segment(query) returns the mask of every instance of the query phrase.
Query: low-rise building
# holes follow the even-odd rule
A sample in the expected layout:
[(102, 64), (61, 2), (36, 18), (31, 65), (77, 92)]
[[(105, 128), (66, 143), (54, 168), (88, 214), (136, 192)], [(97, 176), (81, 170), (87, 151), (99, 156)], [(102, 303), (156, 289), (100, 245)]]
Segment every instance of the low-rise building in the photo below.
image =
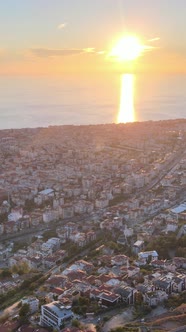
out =
[(158, 305), (160, 303), (168, 299), (168, 295), (165, 291), (159, 290), (155, 291), (147, 292), (144, 294), (143, 295), (143, 301), (149, 305), (149, 306), (154, 307)]
[(29, 305), (30, 313), (33, 313), (38, 311), (39, 307), (39, 300), (37, 298), (33, 297), (25, 297), (21, 300), (22, 306), (23, 304), (27, 304)]
[(140, 252), (138, 255), (139, 260), (145, 264), (149, 261), (147, 260), (154, 261), (152, 260), (157, 260), (158, 258), (158, 253), (154, 250), (152, 251), (150, 251)]
[(144, 241), (140, 240), (137, 240), (133, 245), (132, 249), (133, 253), (137, 255), (143, 248), (144, 246)]

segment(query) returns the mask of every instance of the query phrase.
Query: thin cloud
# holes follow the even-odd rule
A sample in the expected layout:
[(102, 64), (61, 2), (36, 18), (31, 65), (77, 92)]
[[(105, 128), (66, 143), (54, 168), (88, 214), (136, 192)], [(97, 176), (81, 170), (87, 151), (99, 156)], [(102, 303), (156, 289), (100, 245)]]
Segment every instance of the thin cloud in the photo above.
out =
[(32, 48), (30, 50), (32, 54), (38, 57), (56, 57), (69, 56), (73, 56), (81, 54), (100, 54), (93, 48), (75, 49), (57, 49), (39, 48)]
[(37, 48), (33, 48), (35, 49), (31, 49), (32, 54), (39, 57), (52, 57), (69, 56), (76, 55), (80, 54), (84, 52), (82, 49), (55, 49)]
[(159, 37), (155, 37), (155, 38), (150, 39), (147, 41), (152, 42), (157, 41), (161, 39)]
[(97, 51), (96, 53), (101, 55), (107, 53), (104, 51)]
[(84, 52), (91, 53), (95, 53), (95, 48), (87, 48), (83, 49)]
[(67, 23), (65, 22), (60, 24), (57, 26), (58, 31), (59, 30), (64, 29), (67, 25)]

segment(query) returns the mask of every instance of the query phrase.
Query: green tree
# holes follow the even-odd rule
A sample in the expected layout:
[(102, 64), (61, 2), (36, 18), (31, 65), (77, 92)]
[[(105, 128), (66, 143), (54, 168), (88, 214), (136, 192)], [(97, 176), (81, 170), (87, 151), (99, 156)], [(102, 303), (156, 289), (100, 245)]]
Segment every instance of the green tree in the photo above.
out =
[(73, 319), (72, 321), (72, 325), (73, 327), (77, 327), (77, 328), (81, 326), (79, 325), (81, 325), (79, 320), (77, 319)]
[(6, 278), (11, 277), (12, 274), (10, 270), (9, 269), (5, 269), (1, 272), (0, 277), (1, 278)]
[(19, 315), (21, 322), (26, 322), (28, 319), (28, 315), (30, 311), (30, 307), (29, 304), (25, 303), (25, 305), (24, 303), (19, 311)]
[(36, 206), (34, 202), (34, 199), (29, 200), (31, 199), (26, 199), (25, 202), (25, 209), (29, 212), (31, 212)]
[(179, 248), (176, 248), (176, 256), (181, 257), (182, 257), (186, 258), (186, 246), (185, 248), (181, 247), (177, 247)]
[(56, 237), (57, 235), (56, 230), (46, 230), (43, 234), (43, 240), (46, 241), (50, 238), (52, 237)]
[(1, 316), (0, 317), (0, 324), (2, 324), (8, 321), (9, 317), (9, 314), (5, 314)]
[(78, 301), (80, 306), (84, 305), (88, 305), (89, 303), (89, 299), (85, 297), (80, 296)]

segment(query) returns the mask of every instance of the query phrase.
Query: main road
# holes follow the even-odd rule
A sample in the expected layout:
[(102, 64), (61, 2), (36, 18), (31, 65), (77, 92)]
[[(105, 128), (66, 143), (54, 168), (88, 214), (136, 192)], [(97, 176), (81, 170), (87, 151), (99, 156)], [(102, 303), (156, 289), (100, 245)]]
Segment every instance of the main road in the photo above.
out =
[(61, 219), (57, 221), (53, 221), (50, 225), (46, 224), (46, 226), (44, 223), (38, 226), (38, 227), (26, 229), (26, 230), (11, 234), (4, 234), (0, 236), (0, 241), (3, 242), (13, 240), (18, 241), (18, 240), (31, 237), (35, 235), (41, 234), (46, 231), (49, 230), (55, 230), (58, 226), (67, 224), (69, 222), (74, 222), (78, 223), (87, 219), (89, 215), (85, 214), (83, 215), (70, 218), (62, 219)]

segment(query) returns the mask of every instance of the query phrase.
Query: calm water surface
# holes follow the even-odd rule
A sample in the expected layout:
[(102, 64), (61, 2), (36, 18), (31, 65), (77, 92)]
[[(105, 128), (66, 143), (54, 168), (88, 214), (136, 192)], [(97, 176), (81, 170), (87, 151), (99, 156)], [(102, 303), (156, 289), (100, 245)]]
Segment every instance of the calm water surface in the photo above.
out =
[[(0, 77), (0, 129), (11, 128), (33, 127), (53, 125), (74, 124), (91, 124), (133, 121), (160, 120), (186, 117), (186, 76), (182, 75), (179, 76), (169, 75), (162, 77), (155, 76), (117, 75), (105, 78), (101, 75), (96, 78), (85, 77), (81, 78), (67, 77), (18, 77)], [(122, 110), (124, 115), (118, 115)], [(133, 116), (130, 113), (132, 108)]]

